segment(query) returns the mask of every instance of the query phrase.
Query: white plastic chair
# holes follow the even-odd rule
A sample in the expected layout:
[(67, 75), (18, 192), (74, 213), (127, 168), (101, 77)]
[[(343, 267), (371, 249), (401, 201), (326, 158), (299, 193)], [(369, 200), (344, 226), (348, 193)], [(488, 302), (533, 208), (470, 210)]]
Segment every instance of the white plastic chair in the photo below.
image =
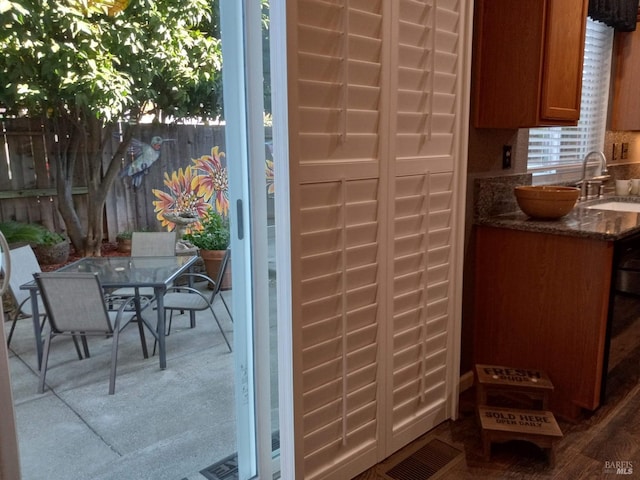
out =
[[(10, 330), (7, 339), (7, 346), (9, 346), (14, 333), (18, 318), (22, 315), (28, 317), (32, 317), (32, 307), (30, 294), (30, 290), (21, 290), (20, 286), (26, 283), (33, 281), (33, 274), (41, 272), (41, 268), (31, 247), (27, 245), (10, 250), (10, 259), (13, 266), (9, 280), (9, 288), (16, 305), (16, 309), (13, 316)], [(42, 317), (41, 328), (46, 320), (46, 313), (40, 297), (38, 297), (38, 308), (39, 316)]]

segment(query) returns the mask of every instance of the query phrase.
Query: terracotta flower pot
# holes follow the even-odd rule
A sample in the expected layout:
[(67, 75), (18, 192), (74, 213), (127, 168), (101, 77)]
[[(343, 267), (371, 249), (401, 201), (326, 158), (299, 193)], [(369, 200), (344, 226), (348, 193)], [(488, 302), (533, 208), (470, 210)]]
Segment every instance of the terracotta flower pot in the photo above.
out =
[(126, 253), (130, 254), (131, 250), (131, 238), (120, 238), (118, 239), (117, 240), (117, 248), (118, 252), (122, 253)]
[[(222, 260), (225, 254), (226, 250), (208, 250), (200, 249), (200, 255), (204, 262), (207, 275), (211, 278), (215, 280), (217, 277)], [(228, 290), (232, 288), (231, 273), (231, 261), (229, 260), (227, 264), (227, 267), (221, 282), (221, 290)]]

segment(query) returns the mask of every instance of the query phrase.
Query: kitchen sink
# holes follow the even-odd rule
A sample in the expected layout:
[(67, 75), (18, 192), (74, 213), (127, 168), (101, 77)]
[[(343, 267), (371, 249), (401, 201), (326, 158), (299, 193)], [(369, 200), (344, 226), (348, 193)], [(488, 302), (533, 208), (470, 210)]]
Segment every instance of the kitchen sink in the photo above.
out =
[(625, 202), (615, 201), (609, 201), (607, 202), (601, 203), (588, 206), (585, 208), (592, 209), (596, 209), (613, 211), (626, 212), (633, 212), (640, 213), (640, 203)]

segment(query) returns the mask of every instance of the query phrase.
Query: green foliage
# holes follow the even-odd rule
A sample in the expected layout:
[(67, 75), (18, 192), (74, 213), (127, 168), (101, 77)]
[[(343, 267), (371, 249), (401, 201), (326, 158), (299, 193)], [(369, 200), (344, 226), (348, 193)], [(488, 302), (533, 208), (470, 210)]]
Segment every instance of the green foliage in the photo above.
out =
[(4, 222), (0, 222), (0, 230), (10, 244), (17, 243), (27, 243), (33, 245), (54, 245), (66, 241), (66, 237), (59, 233), (50, 231), (41, 225), (35, 224), (29, 224), (13, 221), (8, 221)]
[(36, 244), (40, 245), (50, 246), (57, 245), (60, 243), (66, 242), (66, 238), (61, 234), (44, 229), (41, 241)]
[(215, 116), (221, 111), (221, 99), (218, 94), (222, 61), (220, 40), (213, 36), (212, 1), (205, 0), (132, 0), (126, 10), (111, 16), (99, 2), (14, 0), (6, 2), (5, 10), (0, 17), (0, 104), (15, 115), (25, 108), (31, 117), (42, 113), (50, 117), (81, 112), (88, 116), (111, 122), (148, 107), (176, 117), (191, 116)]
[(116, 237), (117, 240), (129, 240), (132, 238), (133, 232), (134, 231), (122, 231), (117, 234)]
[(29, 224), (13, 221), (7, 221), (3, 222), (0, 222), (0, 232), (2, 232), (9, 244), (18, 243), (22, 243), (37, 244), (42, 243), (44, 239), (44, 234), (48, 231), (44, 229), (39, 225)]
[[(222, 110), (221, 79), (221, 44), (215, 33), (218, 21), (213, 16), (219, 0), (132, 0), (123, 11), (109, 15), (108, 1), (66, 0), (0, 0), (0, 117), (27, 116), (40, 121), (51, 152), (51, 164), (55, 169), (55, 176), (65, 194), (59, 196), (58, 208), (67, 228), (67, 232), (78, 254), (99, 256), (103, 229), (103, 210), (108, 192), (122, 167), (122, 159), (134, 133), (132, 128), (146, 115), (175, 119), (215, 118)], [(92, 200), (84, 218), (76, 211), (70, 191), (79, 178), (75, 165), (85, 165), (83, 181)], [(113, 138), (119, 138), (121, 143), (110, 157), (105, 157)]]
[(202, 229), (184, 235), (184, 239), (190, 242), (195, 246), (201, 249), (208, 250), (224, 250), (229, 246), (230, 240), (230, 235), (229, 222), (210, 207), (205, 216), (200, 219)]

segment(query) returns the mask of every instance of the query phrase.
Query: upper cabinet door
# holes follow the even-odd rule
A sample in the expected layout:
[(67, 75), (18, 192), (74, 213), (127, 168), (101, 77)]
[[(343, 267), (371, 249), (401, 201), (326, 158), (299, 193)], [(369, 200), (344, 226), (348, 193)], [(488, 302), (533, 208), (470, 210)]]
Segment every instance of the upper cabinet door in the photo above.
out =
[(556, 0), (547, 2), (546, 34), (544, 44), (544, 57), (542, 75), (542, 96), (540, 104), (540, 119), (539, 124), (544, 124), (548, 120), (569, 121), (576, 124), (579, 119), (580, 111), (582, 76), (587, 10), (588, 2), (581, 0)]
[(474, 110), (473, 114), (474, 126), (478, 128), (515, 128), (559, 125), (564, 126), (576, 125), (579, 118), (581, 94), (582, 70), (588, 1), (582, 0), (477, 0), (475, 15), (474, 72), (473, 86)]
[(640, 95), (638, 95), (638, 84), (640, 80), (640, 29), (633, 32), (616, 32), (614, 43), (615, 60), (615, 75), (612, 80), (613, 86), (613, 103), (611, 111), (610, 124), (609, 129), (614, 130), (640, 130)]

